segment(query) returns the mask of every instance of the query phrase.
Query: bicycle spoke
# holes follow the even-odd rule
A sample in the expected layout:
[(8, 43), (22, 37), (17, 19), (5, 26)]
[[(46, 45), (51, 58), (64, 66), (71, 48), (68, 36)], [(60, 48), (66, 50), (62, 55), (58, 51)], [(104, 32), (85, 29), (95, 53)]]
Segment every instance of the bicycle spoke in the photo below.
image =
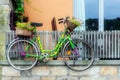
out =
[[(75, 45), (75, 49), (72, 49), (69, 43), (70, 42), (66, 43), (66, 45), (64, 47), (63, 51), (64, 61), (68, 68), (69, 68), (75, 71), (81, 71), (85, 70), (91, 66), (94, 60), (94, 55), (93, 50), (89, 44), (83, 41), (79, 40), (74, 40), (77, 41), (82, 41), (80, 42), (75, 42), (76, 44)], [(82, 49), (78, 47), (80, 46), (76, 43), (81, 43), (83, 45), (83, 49), (82, 50), (84, 50), (84, 48), (88, 50), (86, 51), (88, 52), (82, 51), (78, 49)], [(81, 51), (81, 53), (79, 52)], [(89, 58), (89, 62), (88, 60)], [(67, 59), (68, 58), (70, 59)]]
[[(34, 44), (27, 40), (17, 40), (11, 44), (8, 49), (7, 56), (8, 61), (12, 67), (18, 70), (27, 70), (32, 68), (36, 63), (38, 59), (37, 57), (32, 57), (34, 56), (30, 57), (32, 56), (26, 57), (27, 52), (28, 53), (31, 55), (35, 55), (38, 56), (38, 50)], [(30, 46), (28, 50), (25, 50), (27, 46)], [(20, 68), (21, 65), (25, 65), (21, 67)], [(25, 66), (26, 65), (28, 66)]]

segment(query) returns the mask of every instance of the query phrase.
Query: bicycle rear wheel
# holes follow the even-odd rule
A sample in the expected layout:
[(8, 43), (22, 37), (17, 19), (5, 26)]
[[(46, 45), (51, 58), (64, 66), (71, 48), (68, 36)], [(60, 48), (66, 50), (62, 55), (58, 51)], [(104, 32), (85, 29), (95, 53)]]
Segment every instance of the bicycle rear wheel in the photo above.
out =
[[(28, 40), (18, 40), (20, 39), (17, 40), (10, 44), (10, 46), (8, 48), (6, 56), (7, 56), (7, 59), (10, 65), (14, 68), (18, 70), (28, 70), (32, 68), (36, 63), (38, 59), (37, 57), (39, 54), (39, 53), (38, 49), (34, 43)], [(25, 56), (28, 55), (28, 57)]]
[(93, 48), (86, 42), (82, 40), (78, 39), (74, 39), (73, 42), (75, 46), (75, 47), (73, 50), (71, 47), (70, 42), (67, 42), (64, 47), (63, 50), (62, 54), (63, 56), (64, 61), (67, 67), (71, 69), (71, 70), (78, 71), (83, 71), (89, 68), (92, 64), (94, 60), (94, 55)]

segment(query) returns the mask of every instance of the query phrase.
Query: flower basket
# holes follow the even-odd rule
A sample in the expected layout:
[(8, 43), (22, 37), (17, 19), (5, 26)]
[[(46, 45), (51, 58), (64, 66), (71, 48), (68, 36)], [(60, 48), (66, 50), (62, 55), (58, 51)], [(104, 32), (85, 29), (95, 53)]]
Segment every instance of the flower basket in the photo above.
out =
[(74, 18), (68, 18), (67, 22), (66, 20), (67, 28), (71, 31), (73, 31), (76, 27), (81, 26), (81, 22)]
[(28, 29), (16, 28), (16, 35), (25, 36), (31, 36), (32, 35), (32, 31), (28, 30)]
[(71, 31), (72, 31), (78, 26), (74, 24), (73, 23), (68, 21), (67, 24), (67, 28)]
[(35, 27), (31, 26), (31, 23), (27, 22), (17, 22), (16, 25), (16, 35), (27, 36), (31, 36), (32, 34), (35, 29)]

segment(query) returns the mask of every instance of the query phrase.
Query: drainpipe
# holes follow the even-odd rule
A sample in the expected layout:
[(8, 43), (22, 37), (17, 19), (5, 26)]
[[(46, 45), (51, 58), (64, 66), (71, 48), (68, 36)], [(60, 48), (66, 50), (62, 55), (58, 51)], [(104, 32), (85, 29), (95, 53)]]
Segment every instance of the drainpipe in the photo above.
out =
[(85, 30), (85, 7), (84, 0), (73, 0), (73, 15), (74, 17), (79, 19), (80, 20), (84, 23), (82, 26), (75, 29), (77, 31), (81, 31)]
[(99, 31), (104, 31), (104, 0), (99, 0)]

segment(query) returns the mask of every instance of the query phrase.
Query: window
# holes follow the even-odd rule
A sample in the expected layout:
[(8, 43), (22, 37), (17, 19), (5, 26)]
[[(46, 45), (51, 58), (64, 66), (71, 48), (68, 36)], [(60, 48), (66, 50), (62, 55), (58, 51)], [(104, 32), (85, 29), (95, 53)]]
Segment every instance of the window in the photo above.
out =
[(98, 0), (85, 0), (85, 19), (86, 23), (85, 27), (86, 25), (86, 30), (98, 30), (98, 19), (99, 15), (98, 14), (99, 10), (99, 6), (98, 2), (99, 4)]
[(105, 25), (104, 23), (104, 29), (107, 30), (120, 30), (120, 0), (104, 0), (104, 19), (105, 17), (104, 21)]

